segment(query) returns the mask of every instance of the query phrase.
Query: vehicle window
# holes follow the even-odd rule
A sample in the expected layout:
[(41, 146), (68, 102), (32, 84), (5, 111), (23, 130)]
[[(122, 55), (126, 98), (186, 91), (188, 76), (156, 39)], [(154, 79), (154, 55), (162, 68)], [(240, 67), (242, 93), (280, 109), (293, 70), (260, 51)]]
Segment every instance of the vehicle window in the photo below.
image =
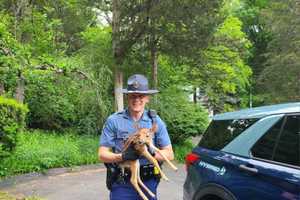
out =
[(254, 157), (270, 160), (272, 159), (272, 157), (276, 141), (281, 129), (283, 121), (283, 119), (278, 122), (270, 129), (264, 135), (253, 147), (251, 151), (251, 152)]
[(212, 121), (208, 128), (204, 134), (203, 137), (198, 145), (202, 147), (208, 148), (214, 150), (220, 150), (223, 148), (235, 138), (248, 128), (255, 123), (258, 119), (239, 119), (235, 120), (220, 120)]
[(299, 152), (300, 150), (300, 141), (299, 143), (300, 137), (300, 116), (288, 116), (282, 132), (281, 132), (279, 141), (277, 145), (276, 146), (274, 158), (273, 160), (276, 161), (289, 164), (294, 165), (300, 166)]

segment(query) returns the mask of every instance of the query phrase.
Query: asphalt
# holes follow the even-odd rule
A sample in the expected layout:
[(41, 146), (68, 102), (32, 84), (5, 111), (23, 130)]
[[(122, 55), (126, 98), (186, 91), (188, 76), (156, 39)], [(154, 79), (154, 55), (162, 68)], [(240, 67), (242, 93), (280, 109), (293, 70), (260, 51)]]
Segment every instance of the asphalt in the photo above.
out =
[[(83, 166), (72, 168), (64, 168), (52, 169), (43, 174), (34, 173), (13, 177), (0, 181), (0, 190), (16, 196), (20, 198), (27, 196), (37, 196), (49, 200), (108, 200), (109, 193), (105, 185), (106, 170), (103, 164), (99, 164), (95, 165)], [(170, 179), (168, 182), (161, 180), (158, 190), (158, 199), (163, 200), (182, 200), (183, 190), (183, 185), (186, 173), (185, 172), (183, 164), (176, 164), (178, 168), (176, 172), (169, 168), (168, 166), (164, 165), (163, 170)]]

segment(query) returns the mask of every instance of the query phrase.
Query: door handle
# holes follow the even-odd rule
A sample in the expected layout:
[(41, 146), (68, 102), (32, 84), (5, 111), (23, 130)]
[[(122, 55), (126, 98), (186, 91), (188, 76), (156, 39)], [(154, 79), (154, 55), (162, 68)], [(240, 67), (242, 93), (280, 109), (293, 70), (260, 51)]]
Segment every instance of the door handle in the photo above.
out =
[(247, 166), (243, 164), (242, 164), (238, 166), (240, 167), (239, 168), (243, 170), (248, 171), (252, 173), (258, 173), (258, 170), (254, 167)]

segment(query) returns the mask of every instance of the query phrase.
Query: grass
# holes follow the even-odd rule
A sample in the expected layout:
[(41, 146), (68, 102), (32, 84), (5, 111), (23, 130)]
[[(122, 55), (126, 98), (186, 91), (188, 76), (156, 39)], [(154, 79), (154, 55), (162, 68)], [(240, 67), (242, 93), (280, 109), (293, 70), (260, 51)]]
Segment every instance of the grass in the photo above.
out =
[(185, 160), (185, 156), (192, 150), (194, 146), (190, 140), (187, 140), (183, 143), (178, 145), (174, 145), (175, 159), (176, 160), (181, 163), (183, 163)]
[(36, 130), (34, 131), (26, 132), (19, 135), (16, 151), (9, 157), (0, 162), (0, 176), (8, 176), (30, 172), (42, 172), (50, 168), (63, 167), (69, 167), (79, 165), (98, 163), (97, 151), (98, 145), (98, 136), (80, 136), (73, 134), (59, 134)]
[[(11, 195), (8, 194), (3, 192), (0, 192), (0, 200), (16, 200), (16, 198), (11, 196)], [(22, 199), (24, 200), (43, 200), (43, 199), (36, 197), (28, 197), (26, 198)]]
[[(14, 153), (8, 158), (1, 160), (0, 167), (0, 178), (20, 174), (31, 172), (45, 172), (47, 169), (61, 167), (70, 167), (98, 163), (98, 158), (97, 153), (99, 137), (97, 136), (80, 136), (69, 133), (60, 134), (36, 130), (31, 131), (27, 131), (19, 135), (18, 144)], [(192, 150), (193, 146), (189, 140), (180, 145), (174, 145), (175, 159), (179, 162), (184, 162), (185, 155)]]
[(17, 200), (6, 193), (0, 192), (0, 200)]

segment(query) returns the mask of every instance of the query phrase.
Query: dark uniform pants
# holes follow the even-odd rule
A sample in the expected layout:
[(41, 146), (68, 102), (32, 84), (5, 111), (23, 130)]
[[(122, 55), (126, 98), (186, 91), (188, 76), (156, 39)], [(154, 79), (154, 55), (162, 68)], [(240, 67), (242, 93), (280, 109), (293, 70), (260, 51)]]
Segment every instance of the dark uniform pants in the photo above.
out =
[[(138, 193), (129, 181), (125, 183), (114, 183), (110, 192), (110, 200), (142, 200)], [(148, 180), (143, 182), (156, 196), (157, 193), (157, 187), (159, 182), (158, 181), (156, 178), (152, 178)], [(157, 197), (153, 198), (150, 196), (149, 196), (147, 192), (143, 190), (142, 186), (141, 188), (142, 190), (149, 200), (157, 200)]]

